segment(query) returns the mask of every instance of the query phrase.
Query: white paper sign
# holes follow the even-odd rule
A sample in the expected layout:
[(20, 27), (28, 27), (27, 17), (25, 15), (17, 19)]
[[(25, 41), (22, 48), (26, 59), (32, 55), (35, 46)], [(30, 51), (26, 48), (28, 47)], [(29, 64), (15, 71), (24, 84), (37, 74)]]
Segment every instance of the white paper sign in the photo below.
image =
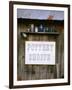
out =
[(41, 41), (26, 41), (25, 44), (25, 64), (51, 64), (51, 65), (55, 64), (55, 42), (51, 42)]

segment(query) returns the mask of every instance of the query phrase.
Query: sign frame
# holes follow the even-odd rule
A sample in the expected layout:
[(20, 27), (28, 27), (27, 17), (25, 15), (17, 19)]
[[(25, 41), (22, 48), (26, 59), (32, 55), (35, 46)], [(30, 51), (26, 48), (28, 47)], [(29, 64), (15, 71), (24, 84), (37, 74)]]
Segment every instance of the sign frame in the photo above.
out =
[[(56, 54), (56, 51), (55, 50), (57, 49), (55, 47), (56, 47), (56, 42), (52, 42), (52, 41), (27, 41), (25, 42), (25, 63), (26, 65), (55, 65), (55, 57), (56, 55), (55, 54)], [(50, 46), (48, 47), (48, 45), (50, 45), (50, 44), (53, 45), (53, 47), (50, 47)], [(33, 50), (33, 46), (35, 46)], [(37, 57), (37, 55), (41, 55)], [(32, 60), (28, 60), (32, 58)], [(46, 48), (45, 48), (45, 45), (46, 45)], [(51, 58), (51, 60), (48, 59)], [(31, 46), (32, 44), (33, 46)], [(33, 55), (35, 56), (33, 57)], [(45, 55), (45, 57), (43, 55)], [(30, 56), (32, 57), (30, 58)], [(36, 57), (38, 58), (36, 59)], [(42, 60), (42, 58), (44, 59)], [(51, 56), (51, 57), (48, 57)], [(34, 58), (34, 61), (33, 58)], [(42, 45), (42, 47), (41, 46)], [(51, 49), (51, 48), (53, 48)], [(47, 58), (45, 59), (45, 58)], [(51, 51), (50, 50), (51, 50)], [(51, 55), (50, 54), (51, 54)], [(42, 56), (41, 56), (42, 55)], [(42, 57), (43, 56), (43, 57)], [(35, 57), (35, 58), (34, 57)], [(41, 58), (42, 57), (42, 58)], [(43, 57), (44, 57), (44, 58)], [(52, 58), (51, 57), (52, 57)], [(37, 61), (37, 62), (36, 62)]]

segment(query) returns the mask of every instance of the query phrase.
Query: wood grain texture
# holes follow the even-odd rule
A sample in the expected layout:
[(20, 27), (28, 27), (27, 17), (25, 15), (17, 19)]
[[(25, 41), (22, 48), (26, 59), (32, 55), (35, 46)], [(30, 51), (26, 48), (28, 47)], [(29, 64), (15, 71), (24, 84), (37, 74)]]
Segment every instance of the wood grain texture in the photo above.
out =
[[(17, 37), (18, 41), (18, 52), (17, 56), (18, 54), (17, 59), (17, 80), (35, 80), (44, 79), (48, 79), (63, 78), (64, 76), (64, 39), (63, 26), (59, 26), (57, 25), (56, 27), (58, 31), (59, 33), (60, 31), (60, 35), (58, 36), (48, 35), (50, 36), (46, 35), (29, 35), (31, 34), (27, 35), (27, 37), (25, 38), (21, 37), (20, 32), (24, 31), (23, 32), (27, 30), (27, 28), (24, 23), (20, 24), (18, 26), (18, 36), (17, 34), (18, 38)], [(56, 43), (56, 64), (54, 65), (25, 65), (25, 41), (55, 41)]]

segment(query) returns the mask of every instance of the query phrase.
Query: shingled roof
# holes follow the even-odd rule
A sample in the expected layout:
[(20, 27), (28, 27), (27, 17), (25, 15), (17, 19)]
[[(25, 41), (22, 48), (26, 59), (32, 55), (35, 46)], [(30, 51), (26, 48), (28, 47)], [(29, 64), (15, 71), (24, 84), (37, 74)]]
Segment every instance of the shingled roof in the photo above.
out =
[(45, 20), (49, 20), (47, 19), (52, 20), (64, 20), (64, 11), (50, 10), (44, 10), (30, 9), (18, 9), (17, 12), (17, 18), (21, 18), (30, 19), (38, 19), (42, 20), (41, 19)]

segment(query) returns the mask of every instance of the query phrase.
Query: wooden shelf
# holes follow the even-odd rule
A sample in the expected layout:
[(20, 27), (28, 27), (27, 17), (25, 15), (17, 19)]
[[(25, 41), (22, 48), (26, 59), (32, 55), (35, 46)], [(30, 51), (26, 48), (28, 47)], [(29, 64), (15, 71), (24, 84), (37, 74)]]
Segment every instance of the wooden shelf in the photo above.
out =
[(23, 33), (28, 34), (29, 34), (33, 35), (31, 34), (36, 35), (41, 35), (39, 34), (46, 35), (59, 35), (59, 32), (25, 32), (21, 32), (21, 36)]

